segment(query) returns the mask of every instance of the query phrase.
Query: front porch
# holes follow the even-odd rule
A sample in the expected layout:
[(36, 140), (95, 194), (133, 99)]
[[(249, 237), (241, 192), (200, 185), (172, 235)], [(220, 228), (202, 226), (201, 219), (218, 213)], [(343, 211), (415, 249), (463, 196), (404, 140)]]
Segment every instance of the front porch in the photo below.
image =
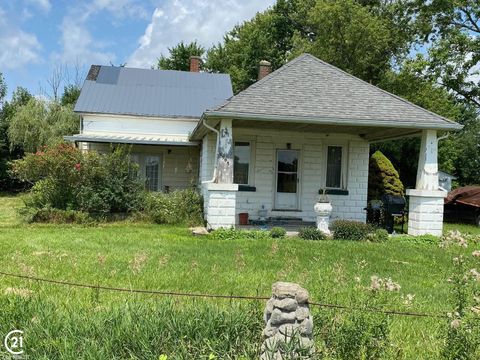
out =
[[(325, 190), (333, 207), (331, 220), (344, 219), (365, 222), (368, 186), (369, 142), (366, 136), (352, 134), (348, 127), (342, 132), (330, 132), (324, 126), (322, 132), (261, 128), (252, 123), (249, 128), (231, 119), (222, 119), (215, 125), (218, 129), (218, 146), (215, 132), (206, 133), (202, 141), (200, 171), (200, 176), (205, 203), (205, 211), (208, 227), (213, 229), (221, 227), (238, 227), (242, 229), (257, 229), (281, 226), (292, 232), (306, 225), (315, 225), (316, 215), (313, 208), (320, 194)], [(436, 131), (426, 130), (416, 133), (422, 137), (422, 148), (419, 157), (419, 179), (416, 190), (409, 190), (410, 204), (409, 233), (416, 235), (423, 234), (442, 234), (444, 192), (438, 190), (438, 178), (436, 166), (437, 139)], [(247, 213), (251, 223), (248, 227), (239, 225), (240, 213)], [(357, 132), (367, 131), (358, 126)], [(264, 224), (263, 219), (273, 219)], [(337, 126), (331, 130), (341, 131)], [(208, 178), (214, 173), (214, 179)]]
[[(321, 192), (325, 189), (333, 205), (332, 219), (366, 220), (365, 208), (367, 200), (369, 143), (357, 135), (342, 133), (308, 133), (300, 131), (271, 130), (240, 126), (231, 121), (228, 128), (219, 127), (220, 140), (217, 152), (215, 133), (206, 134), (202, 142), (200, 171), (207, 218), (210, 227), (238, 225), (238, 214), (248, 212), (249, 219), (255, 222), (263, 218), (286, 219), (299, 219), (312, 225), (315, 221), (316, 215), (313, 208)], [(223, 141), (221, 137), (227, 134), (232, 138)], [(216, 181), (210, 181), (212, 173), (216, 173)], [(224, 223), (227, 216), (232, 217), (229, 224)]]

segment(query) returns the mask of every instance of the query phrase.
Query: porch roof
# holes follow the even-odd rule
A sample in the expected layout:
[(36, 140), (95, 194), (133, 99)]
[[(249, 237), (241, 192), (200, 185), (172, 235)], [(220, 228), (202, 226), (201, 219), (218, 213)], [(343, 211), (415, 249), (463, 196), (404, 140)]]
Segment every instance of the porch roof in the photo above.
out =
[(197, 146), (199, 142), (191, 141), (190, 142), (187, 136), (168, 136), (164, 135), (160, 136), (146, 135), (141, 134), (137, 135), (117, 134), (77, 134), (70, 136), (64, 136), (65, 140), (73, 142), (111, 143), (135, 144), (144, 145), (158, 145), (181, 146)]
[[(451, 130), (462, 129), (461, 125), (400, 98), (349, 74), (308, 54), (303, 54), (231, 98), (221, 105), (206, 111), (201, 119), (230, 118), (240, 122), (249, 122), (253, 126), (252, 121), (265, 123), (282, 122), (281, 129), (300, 128), (299, 124), (304, 124), (303, 128), (308, 131), (315, 129), (326, 131), (350, 132), (363, 135), (368, 140), (374, 141), (394, 137), (400, 137), (418, 134), (424, 129)], [(192, 134), (192, 139), (199, 139), (204, 131), (202, 121)]]

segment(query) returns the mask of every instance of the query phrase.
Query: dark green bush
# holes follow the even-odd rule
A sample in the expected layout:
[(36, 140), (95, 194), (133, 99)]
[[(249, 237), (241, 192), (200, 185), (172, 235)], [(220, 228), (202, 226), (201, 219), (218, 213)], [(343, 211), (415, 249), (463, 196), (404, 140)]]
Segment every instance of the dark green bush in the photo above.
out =
[(337, 220), (332, 223), (331, 228), (333, 232), (333, 239), (338, 240), (348, 240), (361, 241), (366, 240), (369, 234), (374, 230), (371, 225), (356, 221), (346, 220)]
[(375, 231), (369, 234), (368, 235), (368, 240), (372, 241), (373, 242), (384, 242), (388, 241), (389, 237), (387, 230), (383, 229), (376, 229)]
[(140, 209), (143, 205), (143, 186), (134, 174), (137, 168), (136, 164), (131, 161), (126, 147), (118, 147), (108, 154), (99, 154), (95, 152), (83, 153), (78, 149), (66, 144), (60, 144), (50, 148), (44, 147), (42, 151), (26, 155), (23, 159), (14, 161), (12, 167), (12, 172), (18, 179), (33, 184), (31, 191), (25, 202), (26, 206), (35, 209), (45, 209), (74, 210), (102, 216), (111, 213), (128, 213)]
[(380, 151), (376, 151), (371, 157), (369, 163), (368, 193), (368, 200), (380, 199), (385, 194), (402, 196), (404, 193), (404, 186), (400, 179), (398, 172), (388, 158)]
[(51, 223), (61, 224), (65, 223), (80, 224), (84, 224), (91, 223), (94, 221), (91, 216), (87, 213), (79, 211), (73, 210), (64, 210), (52, 208), (43, 208), (39, 209), (26, 207), (20, 211), (26, 222)]
[(145, 210), (152, 221), (161, 224), (174, 224), (199, 225), (203, 224), (203, 200), (201, 195), (194, 189), (187, 189), (183, 190), (178, 190), (168, 193), (149, 193), (146, 195)]
[(270, 229), (270, 237), (275, 238), (284, 238), (286, 234), (286, 230), (284, 228), (280, 227), (272, 227), (272, 229)]
[(299, 237), (306, 240), (322, 240), (326, 239), (326, 235), (321, 231), (314, 227), (304, 227), (300, 229), (299, 233)]

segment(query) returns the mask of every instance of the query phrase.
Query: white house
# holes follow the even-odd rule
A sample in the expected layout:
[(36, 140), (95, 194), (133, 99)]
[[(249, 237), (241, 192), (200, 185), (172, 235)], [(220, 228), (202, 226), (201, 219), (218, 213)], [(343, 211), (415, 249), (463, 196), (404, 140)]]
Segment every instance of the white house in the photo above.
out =
[[(438, 190), (437, 133), (462, 128), (458, 124), (428, 111), (352, 76), (308, 54), (304, 54), (270, 74), (268, 62), (260, 62), (259, 81), (233, 97), (228, 75), (103, 67), (92, 67), (75, 108), (82, 118), (81, 133), (67, 138), (78, 143), (85, 149), (107, 149), (109, 143), (117, 142), (134, 144), (133, 152), (142, 167), (148, 189), (162, 190), (198, 184), (204, 196), (206, 220), (210, 228), (235, 226), (239, 213), (247, 212), (252, 219), (258, 218), (260, 209), (266, 209), (269, 217), (300, 218), (304, 221), (315, 221), (313, 207), (321, 191), (325, 189), (333, 205), (332, 217), (364, 221), (367, 198), (369, 143), (411, 136), (422, 137), (416, 188), (407, 192), (410, 197), (409, 234), (440, 234), (442, 230), (444, 191)], [(194, 58), (192, 68), (196, 69), (198, 59)], [(171, 78), (183, 80), (169, 82)]]

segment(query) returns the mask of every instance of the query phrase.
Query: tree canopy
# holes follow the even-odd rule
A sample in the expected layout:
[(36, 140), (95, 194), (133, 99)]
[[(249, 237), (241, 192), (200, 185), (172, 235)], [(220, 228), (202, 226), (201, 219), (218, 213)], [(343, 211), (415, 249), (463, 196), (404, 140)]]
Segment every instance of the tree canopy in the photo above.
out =
[(169, 54), (168, 56), (161, 55), (157, 63), (156, 68), (166, 70), (172, 70), (189, 71), (190, 67), (190, 56), (201, 56), (205, 53), (205, 49), (202, 46), (198, 45), (196, 41), (186, 44), (182, 41), (177, 45), (171, 48), (168, 48)]
[(60, 99), (60, 104), (64, 106), (65, 106), (69, 105), (74, 106), (80, 94), (81, 90), (79, 86), (71, 84), (68, 85), (64, 87), (64, 91)]
[(63, 141), (63, 135), (71, 135), (78, 131), (79, 123), (78, 115), (73, 113), (71, 105), (64, 106), (54, 101), (48, 102), (34, 98), (31, 98), (26, 104), (20, 107), (12, 118), (8, 130), (11, 151), (16, 146), (21, 146), (25, 152), (36, 152), (41, 146), (54, 144)]
[(419, 41), (425, 43), (428, 49), (426, 54), (419, 53), (417, 59), (419, 67), (419, 75), (426, 77), (439, 84), (449, 91), (453, 92), (458, 98), (480, 107), (480, 2), (476, 0), (434, 0), (430, 1), (414, 0), (410, 5), (411, 11), (417, 15), (417, 34)]
[(7, 89), (7, 87), (2, 73), (0, 71), (0, 105), (4, 104), (3, 103), (3, 101), (6, 95)]

